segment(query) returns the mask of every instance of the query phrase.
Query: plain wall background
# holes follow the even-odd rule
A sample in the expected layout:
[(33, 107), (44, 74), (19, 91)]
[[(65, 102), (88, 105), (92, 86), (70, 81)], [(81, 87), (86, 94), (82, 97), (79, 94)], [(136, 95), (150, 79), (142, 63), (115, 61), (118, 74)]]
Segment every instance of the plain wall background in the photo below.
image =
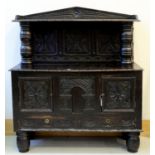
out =
[(128, 14), (136, 14), (141, 21), (134, 24), (134, 61), (138, 64), (144, 69), (143, 76), (143, 119), (150, 119), (150, 112), (149, 85), (150, 81), (149, 72), (150, 74), (149, 67), (149, 57), (150, 53), (149, 48), (149, 0), (6, 0), (7, 6), (6, 4), (5, 21), (5, 32), (6, 30), (5, 37), (5, 63), (6, 61), (5, 67), (6, 87), (5, 91), (6, 95), (6, 109), (5, 113), (6, 115), (6, 119), (12, 118), (12, 105), (11, 82), (11, 78), (10, 73), (8, 70), (19, 63), (20, 63), (20, 42), (19, 35), (20, 29), (18, 23), (13, 23), (12, 21), (16, 15), (23, 15), (41, 12), (54, 10), (68, 7), (77, 6), (103, 10)]

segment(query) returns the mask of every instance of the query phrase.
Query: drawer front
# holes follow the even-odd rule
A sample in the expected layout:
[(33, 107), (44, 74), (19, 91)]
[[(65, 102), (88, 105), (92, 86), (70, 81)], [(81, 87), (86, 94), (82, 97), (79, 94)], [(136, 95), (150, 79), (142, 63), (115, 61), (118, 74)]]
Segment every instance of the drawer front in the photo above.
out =
[(110, 115), (87, 116), (74, 115), (70, 116), (70, 115), (64, 117), (64, 116), (40, 116), (29, 116), (19, 120), (19, 126), (21, 129), (25, 129), (29, 130), (33, 129), (42, 130), (46, 129), (49, 130), (58, 130), (56, 129), (65, 130), (63, 129), (70, 130), (78, 130), (76, 129), (85, 130), (110, 130), (129, 129), (135, 129), (136, 127), (136, 120), (134, 117), (134, 115), (128, 115), (126, 114), (120, 115), (121, 114), (113, 115), (108, 114)]

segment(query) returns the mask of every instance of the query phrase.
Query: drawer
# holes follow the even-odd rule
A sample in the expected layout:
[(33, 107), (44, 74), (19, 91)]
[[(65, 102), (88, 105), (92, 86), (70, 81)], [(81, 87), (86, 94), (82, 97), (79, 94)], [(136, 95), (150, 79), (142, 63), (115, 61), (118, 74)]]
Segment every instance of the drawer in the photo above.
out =
[(130, 129), (136, 129), (137, 125), (136, 126), (137, 123), (135, 118), (133, 114), (131, 115), (127, 114), (123, 113), (125, 114), (117, 114), (109, 115), (111, 114), (101, 115), (74, 115), (60, 116), (41, 116), (43, 117), (38, 116), (26, 117), (20, 120), (19, 121), (19, 128), (24, 129), (35, 129), (39, 130), (43, 129), (54, 130), (59, 129), (59, 130), (63, 129), (70, 130), (68, 129), (92, 130), (107, 130)]
[(32, 118), (25, 118), (18, 121), (19, 128), (24, 129), (36, 129), (47, 128), (47, 129), (52, 127), (53, 122), (52, 121), (50, 118), (36, 118), (38, 119)]
[(94, 116), (94, 117), (92, 116), (88, 117), (84, 117), (80, 119), (80, 123), (79, 124), (80, 128), (89, 129), (101, 129), (105, 130), (114, 129), (112, 130), (119, 129), (132, 129), (136, 128), (136, 121), (134, 115), (118, 114), (104, 114), (102, 115)]

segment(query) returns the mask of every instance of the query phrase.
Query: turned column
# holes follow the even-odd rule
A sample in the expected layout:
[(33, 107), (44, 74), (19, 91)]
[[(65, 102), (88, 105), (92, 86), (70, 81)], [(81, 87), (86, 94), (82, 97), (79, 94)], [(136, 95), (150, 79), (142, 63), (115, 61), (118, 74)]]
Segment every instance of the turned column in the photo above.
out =
[(132, 64), (133, 62), (133, 23), (131, 22), (126, 22), (128, 23), (123, 23), (122, 27), (121, 42), (121, 63), (124, 64)]
[(32, 65), (32, 56), (31, 41), (31, 37), (30, 26), (29, 22), (21, 22), (20, 24), (21, 30), (20, 34), (21, 44), (21, 65), (25, 67), (28, 67)]

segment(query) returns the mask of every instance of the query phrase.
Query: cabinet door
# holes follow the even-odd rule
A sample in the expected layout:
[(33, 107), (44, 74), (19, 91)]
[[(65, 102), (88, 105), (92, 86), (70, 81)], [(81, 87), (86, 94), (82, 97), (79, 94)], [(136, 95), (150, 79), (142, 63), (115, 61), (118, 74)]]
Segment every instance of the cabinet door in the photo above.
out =
[(109, 111), (113, 112), (118, 111), (118, 112), (127, 111), (133, 111), (134, 113), (135, 107), (135, 99), (136, 87), (135, 83), (136, 77), (115, 77), (111, 76), (113, 77), (102, 77), (102, 93), (100, 97), (100, 101), (102, 106), (102, 111), (104, 112)]
[(58, 90), (57, 91), (57, 103), (53, 106), (55, 106), (55, 112), (70, 113), (85, 113), (98, 112), (100, 111), (98, 86), (98, 80), (96, 77), (90, 76), (61, 76), (57, 82), (58, 82), (57, 85)]
[(18, 77), (19, 98), (19, 110), (22, 112), (48, 112), (52, 111), (52, 82), (51, 77), (41, 77), (36, 76), (32, 77)]

